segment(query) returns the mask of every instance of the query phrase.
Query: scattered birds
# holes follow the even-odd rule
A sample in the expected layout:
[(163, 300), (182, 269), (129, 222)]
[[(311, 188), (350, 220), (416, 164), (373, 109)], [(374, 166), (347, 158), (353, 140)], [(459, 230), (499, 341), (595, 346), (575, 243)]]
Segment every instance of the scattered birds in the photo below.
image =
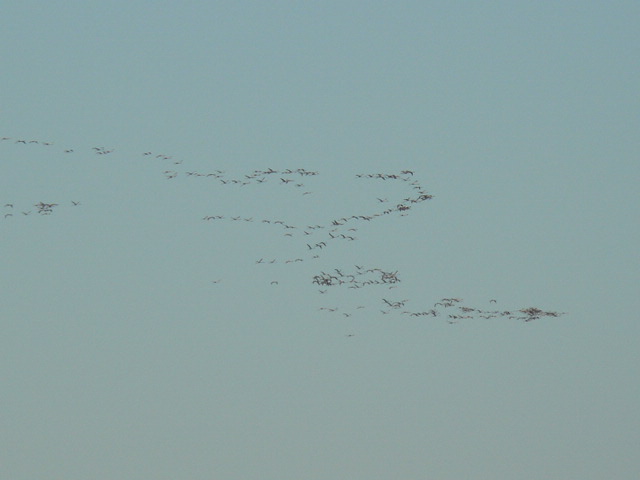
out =
[[(220, 212), (206, 214), (202, 219), (216, 226), (220, 222), (244, 222), (258, 224), (263, 228), (279, 231), (291, 241), (300, 238), (298, 254), (286, 259), (267, 259), (262, 257), (255, 261), (256, 265), (286, 264), (293, 265), (319, 259), (346, 242), (358, 242), (360, 235), (355, 235), (362, 222), (371, 222), (386, 216), (406, 216), (414, 212), (417, 205), (434, 198), (415, 178), (415, 171), (405, 169), (398, 172), (357, 173), (354, 177), (360, 181), (369, 181), (386, 183), (397, 182), (406, 189), (406, 193), (394, 201), (387, 196), (373, 196), (369, 211), (359, 212), (315, 224), (296, 225), (281, 219), (248, 217)], [(222, 188), (237, 188), (271, 183), (304, 197), (313, 193), (304, 183), (318, 176), (319, 172), (302, 168), (277, 169), (270, 167), (260, 170), (256, 170), (234, 177), (219, 169), (207, 171), (182, 170), (184, 159), (174, 159), (172, 155), (144, 151), (142, 155), (160, 163), (170, 161), (173, 167), (159, 170), (168, 181), (178, 177), (212, 182)], [(535, 307), (506, 310), (487, 310), (464, 305), (462, 299), (457, 297), (442, 298), (431, 305), (407, 310), (408, 299), (394, 299), (380, 296), (378, 291), (377, 296), (383, 304), (382, 315), (402, 315), (415, 318), (443, 316), (448, 323), (456, 323), (464, 319), (483, 319), (506, 318), (529, 322), (545, 317), (556, 318), (566, 313), (545, 310)], [(311, 277), (310, 282), (319, 288), (318, 293), (330, 299), (330, 289), (346, 288), (356, 290), (366, 289), (375, 292), (380, 288), (397, 289), (401, 282), (399, 271), (360, 265), (352, 269), (343, 266), (326, 271), (322, 270)], [(1, 141), (12, 141), (19, 148), (55, 147), (53, 142), (34, 139), (14, 139), (4, 136)], [(359, 305), (352, 311), (345, 311), (337, 307), (319, 307), (323, 311), (340, 314), (345, 318), (351, 318), (355, 313), (364, 314), (365, 305)], [(51, 215), (60, 203), (39, 201), (33, 205), (38, 215)], [(105, 156), (113, 153), (116, 149), (100, 146), (90, 148), (97, 155)], [(13, 216), (14, 202), (4, 203), (3, 217), (7, 219)], [(81, 201), (70, 199), (71, 207), (81, 206)], [(60, 150), (66, 154), (75, 153), (74, 147)], [(19, 210), (26, 218), (33, 210)], [(223, 279), (211, 280), (211, 284), (218, 284)], [(272, 280), (269, 285), (279, 285), (278, 280)], [(489, 304), (497, 304), (497, 299), (490, 299)], [(355, 336), (351, 333), (345, 337)]]

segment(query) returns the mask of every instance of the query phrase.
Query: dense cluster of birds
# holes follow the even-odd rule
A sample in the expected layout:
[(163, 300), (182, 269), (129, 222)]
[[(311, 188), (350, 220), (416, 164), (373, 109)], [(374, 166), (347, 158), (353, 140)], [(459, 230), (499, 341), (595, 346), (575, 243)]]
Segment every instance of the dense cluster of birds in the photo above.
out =
[[(405, 194), (392, 201), (383, 196), (377, 197), (368, 210), (318, 223), (308, 224), (297, 224), (283, 219), (224, 214), (213, 212), (204, 216), (200, 220), (213, 223), (226, 222), (242, 222), (259, 224), (281, 235), (298, 241), (298, 254), (287, 258), (275, 258), (263, 257), (255, 259), (255, 265), (292, 264), (317, 260), (329, 250), (343, 242), (358, 241), (358, 232), (362, 225), (386, 216), (406, 216), (415, 208), (434, 197), (414, 177), (415, 171), (405, 169), (398, 172), (386, 173), (360, 173), (355, 175), (357, 180), (388, 183), (395, 182), (404, 187)], [(487, 309), (466, 306), (461, 298), (443, 298), (429, 305), (411, 309), (409, 299), (394, 299), (380, 293), (380, 289), (391, 290), (398, 288), (401, 281), (398, 271), (388, 271), (378, 267), (366, 267), (362, 265), (355, 265), (349, 269), (342, 267), (327, 271), (322, 270), (311, 276), (310, 283), (316, 287), (321, 296), (335, 289), (372, 289), (378, 292), (379, 301), (372, 307), (383, 315), (395, 314), (399, 316), (418, 317), (441, 317), (451, 324), (466, 319), (479, 319), (506, 318), (528, 322), (545, 317), (560, 317), (563, 312), (547, 311), (534, 307), (515, 309)], [(252, 171), (239, 176), (228, 175), (224, 170), (200, 171), (183, 168), (183, 160), (175, 160), (172, 155), (144, 151), (139, 155), (171, 163), (171, 168), (163, 167), (162, 174), (168, 181), (179, 177), (207, 180), (224, 187), (241, 187), (271, 183), (294, 189), (302, 196), (313, 195), (314, 191), (307, 184), (307, 180), (318, 176), (319, 172), (302, 168), (288, 169), (278, 169), (270, 168)], [(25, 216), (32, 214), (51, 215), (61, 204), (73, 207), (82, 205), (78, 200), (53, 201), (37, 199), (35, 203), (26, 207), (14, 208), (14, 201), (4, 203), (4, 219), (9, 220), (14, 216), (14, 210)], [(319, 306), (320, 311), (350, 317), (358, 311), (372, 310), (370, 305), (358, 305), (354, 307), (332, 306)], [(54, 146), (54, 142), (1, 137), (0, 142), (8, 142), (24, 146), (39, 145), (49, 148)], [(100, 146), (91, 147), (92, 154), (104, 156), (113, 153), (116, 149)], [(72, 155), (80, 151), (75, 148), (62, 148), (62, 153)], [(281, 283), (277, 280), (272, 280), (268, 283), (275, 288)], [(212, 284), (220, 283), (223, 279), (215, 279)], [(494, 298), (488, 303), (498, 303)]]

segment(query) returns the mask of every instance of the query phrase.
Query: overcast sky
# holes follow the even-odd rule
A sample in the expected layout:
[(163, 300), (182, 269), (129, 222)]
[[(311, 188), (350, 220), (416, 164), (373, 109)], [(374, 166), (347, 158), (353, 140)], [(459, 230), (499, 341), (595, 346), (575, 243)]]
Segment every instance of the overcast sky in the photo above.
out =
[(640, 6), (637, 2), (409, 1), (17, 1), (8, 0), (0, 16), (0, 479), (126, 480), (472, 479), (505, 480), (640, 478), (638, 350), (640, 294), (639, 32)]

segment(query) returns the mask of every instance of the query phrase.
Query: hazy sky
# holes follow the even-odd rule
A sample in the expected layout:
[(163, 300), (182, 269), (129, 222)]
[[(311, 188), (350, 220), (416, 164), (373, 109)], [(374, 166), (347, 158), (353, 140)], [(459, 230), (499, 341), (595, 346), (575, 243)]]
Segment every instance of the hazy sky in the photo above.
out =
[[(639, 2), (281, 1), (8, 1), (0, 14), (0, 479), (128, 480), (471, 479), (640, 479), (639, 358), (640, 261)], [(523, 321), (526, 307), (567, 314)], [(314, 285), (313, 278), (329, 279), (330, 285)]]

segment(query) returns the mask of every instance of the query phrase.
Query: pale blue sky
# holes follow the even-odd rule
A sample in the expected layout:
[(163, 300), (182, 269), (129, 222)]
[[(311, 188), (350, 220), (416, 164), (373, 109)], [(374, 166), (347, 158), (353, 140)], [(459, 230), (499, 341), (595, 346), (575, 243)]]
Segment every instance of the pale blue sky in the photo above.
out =
[[(58, 478), (67, 480), (344, 479), (636, 479), (640, 476), (638, 313), (640, 306), (639, 96), (640, 5), (634, 1), (494, 2), (92, 1), (5, 1), (0, 17), (0, 145), (0, 329), (0, 479)], [(338, 269), (365, 282), (355, 265), (397, 273), (397, 285), (331, 286), (321, 295), (312, 276)], [(332, 220), (393, 208), (421, 188), (435, 197), (400, 213), (349, 222), (331, 235), (351, 235), (357, 240), (328, 237)], [(567, 314), (526, 322), (506, 317), (484, 319), (478, 310), (516, 311), (529, 306)], [(448, 315), (464, 313), (457, 306), (440, 308), (438, 316), (416, 316), (444, 298), (460, 297), (476, 316), (450, 324)], [(401, 176), (402, 180), (357, 178), (370, 172)], [(38, 214), (38, 203), (56, 204), (49, 215)], [(319, 172), (304, 177), (285, 169)], [(272, 168), (279, 174), (247, 175)], [(395, 310), (383, 301), (407, 303)]]

